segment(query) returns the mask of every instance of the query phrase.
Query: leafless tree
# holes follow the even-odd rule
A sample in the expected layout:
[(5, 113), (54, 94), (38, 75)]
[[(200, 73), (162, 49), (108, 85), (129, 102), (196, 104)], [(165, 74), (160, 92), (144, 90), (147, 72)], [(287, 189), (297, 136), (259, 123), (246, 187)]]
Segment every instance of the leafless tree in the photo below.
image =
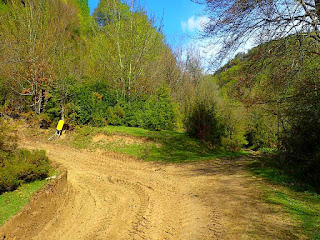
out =
[[(239, 47), (243, 46), (249, 41), (255, 40), (255, 43), (260, 43), (278, 39), (294, 34), (312, 39), (317, 43), (320, 43), (320, 0), (191, 0), (197, 3), (204, 4), (206, 8), (205, 13), (211, 19), (205, 25), (201, 37), (210, 38), (212, 42), (221, 47), (220, 57), (225, 58), (234, 53)], [(320, 55), (316, 50), (313, 53)]]

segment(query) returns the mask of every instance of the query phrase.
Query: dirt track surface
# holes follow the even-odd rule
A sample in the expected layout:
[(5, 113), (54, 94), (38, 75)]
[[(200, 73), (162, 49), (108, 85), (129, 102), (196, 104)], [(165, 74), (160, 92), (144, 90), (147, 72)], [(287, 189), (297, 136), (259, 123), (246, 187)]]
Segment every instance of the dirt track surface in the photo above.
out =
[(50, 208), (53, 214), (31, 220), (28, 231), (17, 231), (15, 235), (16, 239), (133, 239), (267, 239), (297, 239), (290, 231), (293, 227), (289, 219), (278, 209), (263, 202), (257, 179), (248, 176), (243, 169), (243, 162), (226, 161), (222, 163), (215, 161), (185, 164), (167, 164), (142, 162), (122, 155), (100, 152), (90, 152), (52, 144), (48, 144), (25, 142), (23, 146), (29, 148), (45, 149), (50, 159), (63, 165), (68, 171), (68, 185), (67, 190), (58, 204), (43, 206)]

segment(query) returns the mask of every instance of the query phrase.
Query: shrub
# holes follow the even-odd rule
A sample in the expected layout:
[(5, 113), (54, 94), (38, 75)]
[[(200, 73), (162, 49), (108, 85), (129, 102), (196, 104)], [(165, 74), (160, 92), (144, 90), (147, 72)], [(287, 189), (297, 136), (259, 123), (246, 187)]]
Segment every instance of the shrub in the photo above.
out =
[(72, 100), (76, 109), (77, 113), (77, 117), (78, 117), (81, 124), (91, 124), (96, 126), (105, 124), (104, 120), (107, 119), (108, 109), (116, 104), (116, 98), (115, 96), (106, 84), (98, 82), (97, 83), (84, 85), (75, 90), (75, 93)]
[(186, 127), (187, 131), (190, 135), (199, 139), (210, 143), (214, 145), (221, 145), (222, 138), (225, 134), (225, 127), (220, 117), (219, 117), (214, 104), (209, 104), (204, 101), (199, 101), (195, 103), (195, 104), (192, 110), (187, 117), (186, 122)]
[(283, 131), (280, 140), (280, 149), (282, 153), (281, 157), (283, 166), (289, 166), (297, 174), (302, 178), (319, 188), (320, 186), (320, 109), (320, 101), (319, 96), (315, 95), (304, 102), (296, 103), (288, 110), (288, 121), (291, 127)]
[(243, 145), (247, 143), (244, 136), (242, 135), (233, 135), (231, 138), (227, 137), (222, 137), (222, 139), (221, 143), (224, 148), (230, 151), (239, 151)]
[(14, 173), (8, 169), (1, 168), (0, 173), (0, 194), (4, 192), (10, 191), (14, 190), (19, 186), (20, 182)]
[(0, 152), (3, 152), (0, 155), (3, 155), (11, 153), (15, 151), (17, 147), (16, 137), (13, 133), (14, 129), (14, 127), (1, 118), (0, 119)]
[(119, 125), (123, 125), (124, 121), (125, 113), (122, 107), (118, 104), (114, 107), (109, 107), (107, 110), (107, 118), (108, 124), (116, 126)]
[(0, 169), (0, 193), (13, 190), (17, 188), (22, 182), (28, 182), (36, 180), (45, 178), (48, 173), (50, 168), (49, 161), (44, 151), (38, 150), (31, 151), (27, 150), (17, 150), (16, 152), (10, 155), (5, 159), (2, 160), (2, 165)]
[(249, 122), (246, 137), (248, 144), (247, 146), (255, 150), (262, 148), (272, 148), (276, 147), (277, 139), (275, 123), (276, 119), (272, 116), (265, 116), (267, 115), (257, 110), (254, 110), (250, 116), (248, 120)]
[(160, 87), (157, 91), (156, 95), (151, 96), (146, 99), (141, 98), (129, 103), (125, 103), (123, 108), (125, 112), (124, 124), (128, 126), (139, 127), (151, 130), (171, 130), (174, 128), (177, 121), (177, 117), (176, 108), (174, 103), (170, 97), (170, 89), (165, 87)]
[(17, 171), (19, 181), (20, 180), (22, 180), (27, 182), (32, 181), (46, 177), (48, 172), (50, 168), (49, 161), (44, 150), (35, 150), (31, 151), (27, 150), (18, 150), (15, 155), (15, 158), (17, 166), (19, 166), (19, 171)]
[[(170, 89), (166, 87), (160, 87), (154, 95), (140, 96), (136, 95), (130, 99), (123, 98), (114, 92), (106, 83), (99, 82), (88, 83), (78, 86), (73, 86), (69, 101), (65, 106), (65, 116), (71, 123), (89, 124), (95, 126), (104, 126), (108, 124), (113, 125), (121, 125), (145, 128), (152, 130), (170, 130), (175, 127), (177, 120), (177, 109), (170, 96)], [(60, 117), (61, 108), (59, 104), (58, 97), (53, 97), (48, 101), (46, 113), (52, 118), (56, 118)]]

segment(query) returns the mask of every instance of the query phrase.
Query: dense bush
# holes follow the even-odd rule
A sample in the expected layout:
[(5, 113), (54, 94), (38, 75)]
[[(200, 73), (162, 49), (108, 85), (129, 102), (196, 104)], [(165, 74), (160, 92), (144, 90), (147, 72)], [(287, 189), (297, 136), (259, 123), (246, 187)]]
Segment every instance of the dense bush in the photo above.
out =
[(157, 91), (156, 95), (148, 97), (146, 100), (142, 99), (132, 102), (124, 104), (125, 116), (125, 125), (130, 126), (137, 127), (141, 127), (146, 129), (155, 130), (171, 130), (174, 128), (177, 121), (177, 112), (174, 104), (170, 97), (170, 93), (169, 89), (165, 88), (161, 88)]
[(13, 131), (13, 127), (7, 123), (1, 118), (0, 119), (0, 160), (1, 158), (3, 159), (7, 156), (15, 151), (17, 147), (16, 138), (16, 136), (12, 133)]
[(302, 178), (308, 181), (319, 188), (320, 186), (320, 112), (320, 97), (315, 95), (315, 96), (301, 103), (296, 103), (288, 110), (288, 120), (291, 126), (290, 128), (283, 131), (280, 140), (280, 148), (282, 155), (282, 164), (289, 167)]
[(23, 182), (27, 182), (39, 179), (46, 177), (49, 170), (49, 161), (44, 151), (33, 151), (17, 149), (16, 137), (13, 133), (13, 129), (10, 125), (0, 118), (0, 194), (6, 191), (10, 191), (15, 189)]
[(225, 134), (225, 127), (221, 120), (221, 119), (218, 115), (217, 111), (214, 104), (209, 104), (203, 101), (199, 101), (195, 103), (192, 111), (188, 115), (185, 123), (187, 132), (192, 136), (204, 141), (208, 142), (214, 145), (220, 145), (222, 138)]
[(13, 154), (4, 159), (0, 159), (1, 168), (0, 169), (0, 193), (7, 191), (11, 191), (15, 189), (23, 182), (28, 182), (36, 180), (45, 178), (47, 175), (50, 167), (48, 158), (46, 156), (45, 151), (41, 151), (37, 150), (36, 151), (22, 150), (18, 150)]
[(106, 84), (97, 82), (97, 83), (82, 86), (77, 89), (72, 99), (75, 106), (77, 106), (77, 114), (80, 124), (87, 124), (89, 123), (93, 125), (98, 126), (104, 125), (106, 120), (108, 116), (108, 108), (116, 105), (117, 100), (115, 95), (111, 92)]
[(276, 124), (275, 122), (276, 120), (274, 116), (268, 116), (264, 114), (257, 110), (253, 110), (248, 119), (248, 123), (246, 137), (248, 143), (247, 147), (249, 147), (254, 150), (256, 150), (262, 148), (274, 148), (276, 147), (277, 139)]
[[(170, 89), (165, 87), (159, 88), (154, 95), (136, 96), (131, 99), (126, 99), (119, 96), (105, 84), (100, 82), (96, 82), (89, 84), (85, 84), (78, 86), (72, 88), (72, 94), (70, 91), (68, 102), (65, 106), (65, 115), (66, 119), (69, 123), (98, 126), (112, 125), (116, 126), (120, 125), (138, 127), (153, 130), (170, 130), (174, 128), (177, 121), (177, 108), (171, 99), (170, 94)], [(47, 109), (47, 113), (52, 120), (60, 117), (61, 108), (59, 103), (55, 97), (48, 102)]]

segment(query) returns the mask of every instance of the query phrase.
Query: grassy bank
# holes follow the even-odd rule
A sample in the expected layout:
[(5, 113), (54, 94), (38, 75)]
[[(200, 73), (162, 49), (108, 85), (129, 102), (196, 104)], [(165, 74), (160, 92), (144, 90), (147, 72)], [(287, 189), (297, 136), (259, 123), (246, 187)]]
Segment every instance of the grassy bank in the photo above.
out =
[(60, 140), (58, 141), (63, 144), (68, 144), (76, 148), (97, 149), (102, 149), (125, 154), (142, 159), (146, 161), (156, 161), (173, 162), (177, 163), (182, 162), (188, 162), (205, 160), (226, 157), (238, 157), (247, 153), (245, 152), (230, 152), (223, 149), (217, 149), (211, 150), (202, 142), (190, 137), (184, 133), (169, 131), (151, 131), (139, 128), (110, 126), (98, 128), (84, 126), (76, 130), (76, 132), (70, 133)]
[[(0, 195), (0, 226), (1, 226), (11, 217), (17, 214), (24, 206), (26, 204), (29, 202), (33, 194), (40, 190), (48, 181), (48, 180), (43, 179), (45, 180), (37, 180), (32, 182), (26, 183), (23, 184), (14, 191), (10, 192), (7, 192)], [(57, 174), (56, 170), (52, 170), (49, 175), (53, 176)]]
[(315, 189), (287, 174), (283, 171), (276, 167), (276, 165), (272, 159), (264, 159), (258, 158), (250, 164), (249, 168), (252, 173), (256, 176), (266, 179), (272, 185), (264, 185), (263, 189), (265, 193), (265, 201), (269, 203), (279, 205), (297, 221), (299, 222), (303, 231), (308, 237), (308, 239), (315, 240), (320, 240), (320, 195), (316, 193)]

